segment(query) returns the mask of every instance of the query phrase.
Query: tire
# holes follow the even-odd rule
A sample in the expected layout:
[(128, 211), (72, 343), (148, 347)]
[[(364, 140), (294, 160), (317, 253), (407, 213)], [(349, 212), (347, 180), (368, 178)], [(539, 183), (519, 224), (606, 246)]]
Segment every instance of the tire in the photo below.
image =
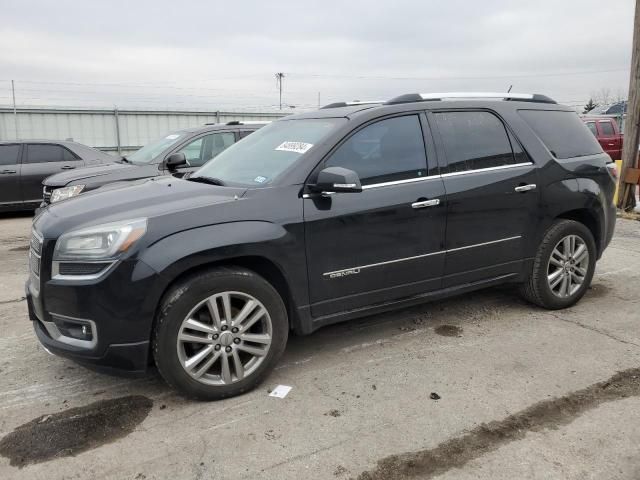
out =
[(262, 277), (247, 269), (231, 267), (222, 267), (195, 274), (180, 281), (164, 296), (153, 333), (152, 342), (153, 356), (159, 372), (168, 384), (188, 397), (204, 400), (215, 400), (238, 395), (251, 390), (261, 383), (275, 366), (285, 349), (289, 328), (286, 308), (278, 292)]
[[(555, 310), (570, 307), (580, 300), (587, 290), (592, 280), (594, 274), (597, 254), (595, 241), (591, 232), (584, 224), (571, 220), (560, 219), (554, 222), (545, 234), (535, 256), (532, 269), (520, 290), (522, 296), (528, 301), (546, 309)], [(584, 245), (588, 256), (586, 261), (582, 260), (576, 263), (583, 253), (579, 253), (574, 258), (570, 255), (564, 260), (565, 239), (569, 239), (570, 244), (576, 245), (575, 252), (582, 252), (579, 245)], [(581, 278), (582, 283), (576, 282)]]

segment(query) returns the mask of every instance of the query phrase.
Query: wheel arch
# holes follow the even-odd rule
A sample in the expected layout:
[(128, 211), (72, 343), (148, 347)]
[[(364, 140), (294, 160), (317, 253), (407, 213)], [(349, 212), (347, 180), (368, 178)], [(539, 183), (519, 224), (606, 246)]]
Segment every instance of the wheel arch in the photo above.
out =
[(599, 257), (602, 251), (602, 227), (600, 221), (594, 212), (587, 208), (579, 208), (564, 212), (558, 215), (555, 219), (563, 219), (575, 221), (584, 225), (589, 229), (593, 236), (596, 244), (596, 247)]

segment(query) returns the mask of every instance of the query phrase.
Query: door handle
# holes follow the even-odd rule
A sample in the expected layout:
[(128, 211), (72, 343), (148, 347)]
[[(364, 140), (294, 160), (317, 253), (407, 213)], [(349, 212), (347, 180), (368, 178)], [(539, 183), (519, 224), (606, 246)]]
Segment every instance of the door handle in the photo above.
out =
[(613, 143), (610, 143), (607, 145), (612, 147), (616, 145)]
[(438, 199), (432, 199), (430, 200), (418, 201), (411, 204), (412, 208), (417, 209), (434, 206), (436, 206), (440, 204), (440, 200)]
[(525, 185), (516, 186), (514, 190), (517, 192), (524, 192), (534, 190), (537, 188), (536, 184), (529, 184)]
[(0, 171), (0, 174), (14, 174), (18, 172), (14, 170), (2, 170), (4, 171)]
[(77, 167), (69, 165), (66, 165), (61, 167), (62, 170), (69, 170), (74, 169)]

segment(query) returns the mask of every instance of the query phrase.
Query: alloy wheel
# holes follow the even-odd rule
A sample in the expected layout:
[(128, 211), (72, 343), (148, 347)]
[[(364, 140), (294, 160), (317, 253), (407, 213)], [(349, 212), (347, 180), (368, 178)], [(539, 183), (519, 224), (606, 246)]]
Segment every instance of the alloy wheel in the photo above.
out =
[(268, 311), (260, 301), (247, 293), (231, 291), (214, 294), (197, 304), (183, 320), (178, 332), (177, 341), (178, 358), (184, 370), (194, 379), (207, 385), (226, 385), (240, 381), (249, 376), (260, 366), (266, 357), (272, 341), (272, 323)]
[(589, 253), (588, 248), (584, 240), (579, 235), (568, 235), (561, 239), (556, 245), (552, 251), (547, 266), (547, 279), (548, 285), (552, 293), (558, 297), (565, 298), (574, 295), (581, 287), (585, 280), (589, 266)]

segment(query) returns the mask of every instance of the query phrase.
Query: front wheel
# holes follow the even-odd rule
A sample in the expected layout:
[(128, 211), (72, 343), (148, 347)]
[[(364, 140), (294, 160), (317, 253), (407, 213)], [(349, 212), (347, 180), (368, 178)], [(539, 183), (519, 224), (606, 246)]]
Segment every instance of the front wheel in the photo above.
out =
[(273, 368), (284, 350), (288, 334), (288, 320), (285, 306), (277, 291), (263, 278), (249, 270), (237, 268), (218, 268), (189, 277), (177, 285), (166, 295), (154, 330), (153, 341), (154, 360), (163, 378), (172, 386), (191, 397), (208, 400), (220, 399), (240, 394), (257, 386)]
[(531, 272), (521, 291), (525, 299), (544, 308), (551, 309), (561, 309), (574, 305), (586, 292), (592, 280), (594, 274), (596, 261), (596, 246), (592, 233), (584, 224), (571, 220), (558, 220), (547, 231), (538, 249)]

